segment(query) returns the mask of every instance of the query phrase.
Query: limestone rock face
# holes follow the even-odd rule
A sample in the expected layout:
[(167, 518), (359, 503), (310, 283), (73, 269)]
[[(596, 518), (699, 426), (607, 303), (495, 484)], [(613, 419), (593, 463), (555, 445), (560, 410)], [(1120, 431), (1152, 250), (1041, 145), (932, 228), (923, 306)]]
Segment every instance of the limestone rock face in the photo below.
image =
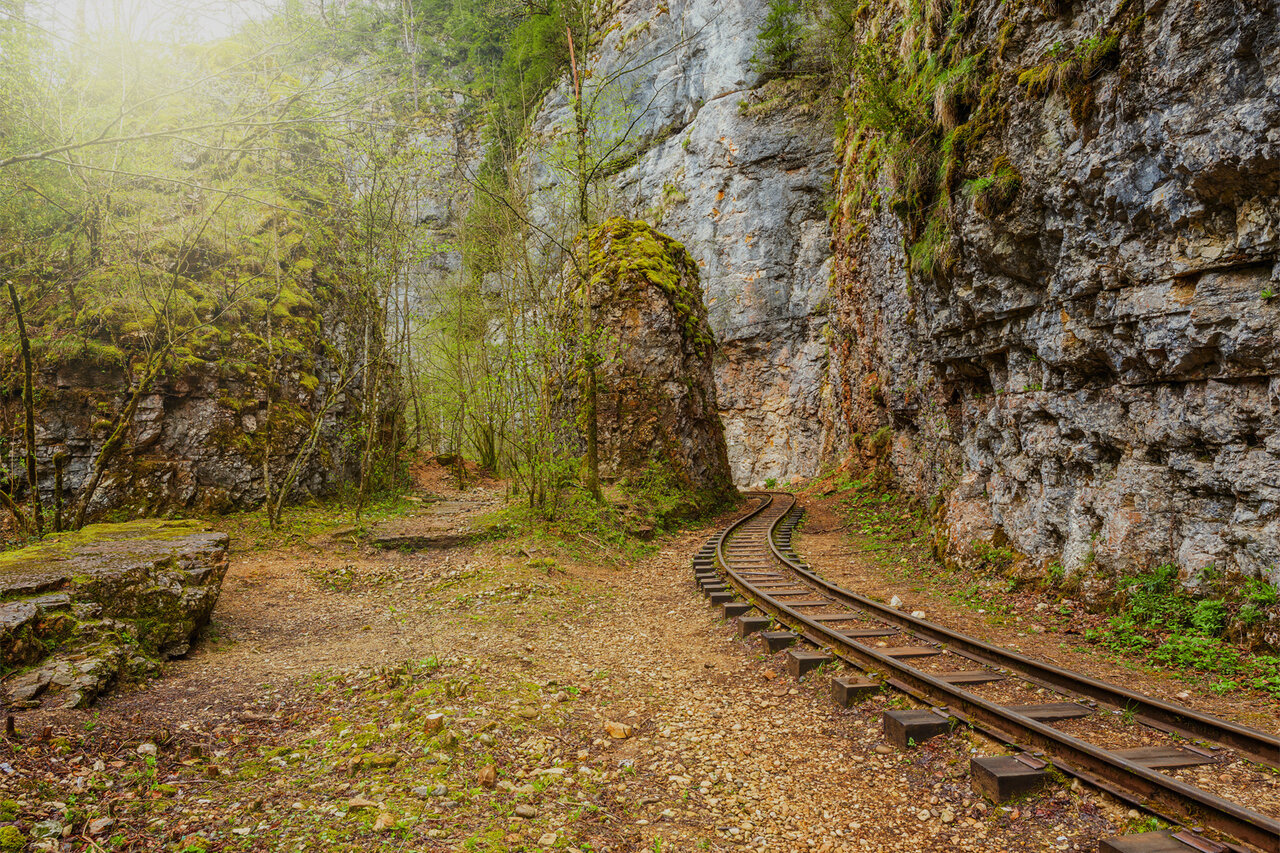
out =
[(158, 659), (184, 654), (197, 631), (209, 622), (227, 567), (228, 537), (197, 522), (152, 521), (87, 526), (81, 531), (51, 536), (37, 545), (0, 555), (0, 662), (6, 670), (33, 667), (6, 680), (5, 687), (14, 701), (31, 705), (43, 696), (59, 694), (67, 707), (85, 706), (122, 676), (140, 676), (154, 671)]
[[(1280, 297), (1280, 172), (1280, 18), (1273, 3), (1250, 6), (1185, 0), (1128, 7), (1092, 0), (1057, 16), (982, 0), (975, 6), (970, 49), (989, 46), (1006, 111), (966, 159), (981, 170), (1004, 156), (1022, 181), (1006, 209), (994, 209), (956, 191), (951, 224), (954, 264), (944, 274), (909, 273), (902, 220), (868, 199), (839, 219), (832, 411), (836, 447), (889, 426), (891, 463), (902, 481), (923, 498), (941, 496), (943, 544), (951, 559), (968, 559), (975, 541), (1006, 544), (1043, 567), (1059, 561), (1067, 572), (1111, 575), (1175, 562), (1190, 582), (1206, 566), (1280, 582)], [(1062, 59), (1054, 45), (1087, 45), (1110, 25), (1121, 35), (1114, 60), (1087, 79), (1093, 102), (1017, 84), (1018, 73)], [(892, 178), (879, 176), (889, 196)]]
[[(604, 108), (617, 114), (613, 124), (636, 122), (624, 150), (638, 154), (610, 179), (608, 208), (648, 222), (683, 243), (699, 263), (710, 323), (720, 347), (714, 370), (734, 481), (744, 486), (816, 473), (826, 435), (820, 417), (827, 361), (825, 304), (830, 266), (830, 230), (824, 205), (834, 167), (829, 128), (810, 103), (758, 113), (748, 109), (772, 97), (751, 65), (757, 33), (768, 12), (768, 0), (673, 0), (660, 4), (634, 0), (619, 4), (608, 22), (612, 27), (589, 59), (594, 80), (625, 71)], [(551, 91), (532, 130), (550, 140), (574, 123), (567, 88)], [(557, 194), (564, 172), (532, 158), (530, 182), (549, 199)], [(543, 217), (555, 203), (545, 200)]]
[(706, 317), (696, 263), (681, 244), (639, 222), (613, 218), (591, 232), (590, 246), (593, 275), (591, 283), (592, 325), (598, 332), (597, 352), (602, 357), (597, 372), (597, 425), (602, 479), (643, 475), (651, 462), (673, 473), (683, 487), (704, 498), (707, 507), (735, 496), (718, 409), (711, 363), (715, 345)]

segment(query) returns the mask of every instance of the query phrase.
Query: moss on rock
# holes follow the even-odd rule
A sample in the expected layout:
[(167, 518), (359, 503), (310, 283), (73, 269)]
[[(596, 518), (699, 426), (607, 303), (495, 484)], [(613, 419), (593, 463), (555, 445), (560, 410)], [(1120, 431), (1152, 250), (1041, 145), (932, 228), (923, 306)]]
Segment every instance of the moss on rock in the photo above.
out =
[(602, 476), (628, 484), (663, 482), (663, 501), (670, 500), (674, 490), (682, 493), (680, 504), (693, 516), (709, 510), (736, 496), (727, 461), (727, 450), (716, 401), (712, 365), (715, 343), (703, 301), (697, 263), (681, 243), (642, 222), (614, 217), (590, 232), (590, 295), (599, 357), (597, 414)]
[(53, 535), (38, 545), (0, 555), (0, 661), (8, 670), (35, 664), (35, 668), (10, 679), (8, 686), (25, 701), (62, 687), (69, 694), (68, 705), (83, 706), (124, 674), (154, 669), (154, 661), (185, 652), (195, 633), (209, 621), (227, 565), (227, 537), (193, 521), (144, 520), (124, 523), (92, 525), (76, 532)]

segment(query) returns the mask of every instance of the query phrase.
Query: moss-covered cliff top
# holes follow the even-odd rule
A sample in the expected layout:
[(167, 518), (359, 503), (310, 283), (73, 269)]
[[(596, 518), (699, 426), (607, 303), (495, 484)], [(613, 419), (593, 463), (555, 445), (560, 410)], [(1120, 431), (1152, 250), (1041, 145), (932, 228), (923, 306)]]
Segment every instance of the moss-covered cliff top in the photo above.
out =
[(225, 545), (226, 535), (211, 530), (204, 522), (148, 519), (121, 523), (89, 525), (81, 530), (52, 535), (38, 544), (0, 554), (0, 597), (7, 598), (58, 589), (67, 584), (121, 571), (128, 567), (169, 557), (179, 552)]
[(687, 340), (709, 352), (714, 346), (701, 291), (698, 265), (682, 243), (640, 221), (617, 217), (606, 220), (589, 233), (591, 281), (593, 292), (603, 285), (611, 294), (624, 295), (642, 281), (664, 293), (680, 320)]
[(636, 275), (691, 307), (701, 303), (698, 266), (682, 243), (654, 229), (645, 222), (616, 217), (607, 220), (592, 230), (589, 237), (592, 283), (606, 283), (619, 290)]

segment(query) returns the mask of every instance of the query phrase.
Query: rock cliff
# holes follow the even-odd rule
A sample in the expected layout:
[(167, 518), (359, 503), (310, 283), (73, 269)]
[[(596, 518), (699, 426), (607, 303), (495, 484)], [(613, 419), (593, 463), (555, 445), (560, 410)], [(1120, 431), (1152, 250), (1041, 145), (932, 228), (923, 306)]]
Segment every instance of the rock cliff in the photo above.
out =
[[(365, 388), (360, 376), (365, 357), (351, 331), (361, 305), (346, 289), (320, 281), (309, 258), (302, 258), (295, 269), (301, 282), (273, 302), (247, 297), (236, 308), (181, 339), (146, 386), (126, 427), (125, 442), (107, 469), (88, 509), (91, 520), (119, 511), (132, 517), (185, 511), (218, 512), (255, 507), (265, 498), (264, 461), (270, 469), (273, 487), (278, 487), (318, 417), (321, 427), (316, 448), (298, 474), (296, 495), (325, 495), (358, 472), (358, 459), (349, 439), (351, 424), (359, 420)], [(50, 514), (55, 504), (57, 460), (63, 462), (62, 503), (69, 507), (78, 497), (97, 456), (145, 374), (145, 345), (108, 323), (79, 329), (57, 316), (62, 297), (56, 293), (34, 306), (27, 321), (36, 351), (36, 445), (42, 503)], [(12, 336), (0, 348), (0, 415), (7, 424), (21, 423), (22, 380)], [(10, 480), (21, 499), (26, 483), (20, 443), (7, 461)]]
[[(221, 512), (256, 507), (264, 498), (263, 460), (269, 456), (273, 476), (278, 483), (305, 437), (310, 418), (322, 410), (327, 390), (343, 381), (335, 366), (311, 364), (283, 372), (271, 390), (288, 408), (277, 406), (268, 430), (265, 380), (259, 367), (229, 375), (223, 362), (192, 363), (161, 381), (141, 399), (129, 430), (129, 443), (105, 475), (90, 507), (90, 518), (119, 510), (142, 516), (182, 511)], [(37, 438), (42, 494), (47, 509), (54, 505), (54, 457), (65, 455), (64, 503), (70, 504), (76, 488), (86, 479), (96, 454), (108, 432), (110, 414), (123, 406), (128, 383), (121, 369), (75, 360), (44, 372)], [(343, 423), (357, 415), (361, 394), (356, 386), (322, 417), (324, 424), (319, 451), (305, 467), (298, 485), (299, 492), (324, 495), (355, 474), (357, 462), (344, 437)]]
[[(617, 5), (608, 19), (605, 36), (589, 58), (593, 80), (617, 78), (603, 109), (614, 114), (613, 124), (630, 130), (620, 150), (630, 153), (611, 168), (609, 205), (613, 212), (648, 221), (684, 244), (699, 264), (711, 327), (720, 346), (714, 372), (734, 482), (745, 485), (815, 473), (825, 436), (819, 416), (826, 372), (825, 303), (830, 266), (830, 233), (824, 203), (834, 168), (829, 127), (803, 98), (778, 96), (751, 67), (757, 33), (769, 7), (766, 0), (675, 0), (659, 4), (634, 0)], [(550, 92), (532, 130), (549, 140), (574, 125), (567, 87)], [(531, 182), (547, 197), (563, 182), (563, 174), (534, 159)]]
[[(1205, 568), (1280, 581), (1280, 334), (1280, 65), (1280, 17), (1275, 3), (1165, 2), (1000, 3), (977, 0), (944, 19), (915, 14), (879, 25), (895, 39), (895, 68), (863, 74), (917, 86), (933, 61), (961, 70), (939, 76), (919, 114), (927, 125), (915, 135), (851, 126), (842, 141), (841, 204), (836, 224), (831, 452), (890, 427), (889, 459), (900, 480), (923, 499), (935, 500), (941, 547), (951, 560), (974, 559), (974, 543), (1011, 548), (1044, 570), (1056, 565), (1088, 586), (1120, 573), (1174, 562), (1192, 585)], [(934, 196), (915, 187), (898, 149), (915, 145), (917, 157), (937, 156), (941, 176)]]

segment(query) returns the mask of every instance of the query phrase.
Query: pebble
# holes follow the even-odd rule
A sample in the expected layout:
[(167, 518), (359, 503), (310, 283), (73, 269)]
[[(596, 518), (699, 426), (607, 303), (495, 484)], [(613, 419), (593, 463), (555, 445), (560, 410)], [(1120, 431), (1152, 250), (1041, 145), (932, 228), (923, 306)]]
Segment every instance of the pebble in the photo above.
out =
[(516, 806), (514, 811), (517, 817), (525, 819), (532, 819), (538, 817), (538, 809), (531, 805), (523, 803)]
[(606, 721), (604, 725), (605, 730), (612, 738), (619, 739), (625, 739), (631, 737), (634, 731), (634, 727), (629, 724), (612, 721)]

